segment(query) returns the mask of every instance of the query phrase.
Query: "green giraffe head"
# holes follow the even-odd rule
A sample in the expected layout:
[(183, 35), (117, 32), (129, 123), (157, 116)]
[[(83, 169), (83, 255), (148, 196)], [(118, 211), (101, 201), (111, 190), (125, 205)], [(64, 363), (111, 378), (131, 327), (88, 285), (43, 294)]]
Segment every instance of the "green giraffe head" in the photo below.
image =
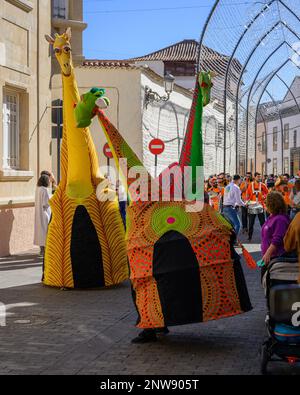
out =
[(75, 116), (76, 120), (77, 128), (85, 128), (90, 126), (94, 117), (99, 109), (104, 109), (108, 107), (110, 103), (109, 99), (106, 97), (104, 97), (105, 91), (104, 89), (96, 88), (92, 88), (90, 91), (82, 95), (80, 102), (77, 103), (75, 107)]
[(212, 73), (210, 72), (201, 72), (199, 75), (199, 83), (201, 92), (203, 99), (203, 106), (205, 106), (209, 104), (211, 99), (211, 90), (213, 85), (212, 80)]

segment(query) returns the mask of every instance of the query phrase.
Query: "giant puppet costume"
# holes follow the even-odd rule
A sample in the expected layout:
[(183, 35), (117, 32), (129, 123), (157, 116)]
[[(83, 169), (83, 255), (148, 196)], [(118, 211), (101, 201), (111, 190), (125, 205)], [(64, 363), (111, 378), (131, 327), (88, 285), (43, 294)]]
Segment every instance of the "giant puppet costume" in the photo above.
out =
[[(127, 211), (127, 249), (130, 266), (131, 278), (138, 315), (137, 327), (145, 329), (160, 328), (173, 325), (196, 323), (229, 317), (249, 311), (251, 306), (243, 273), (238, 255), (234, 252), (233, 243), (234, 236), (231, 225), (206, 203), (201, 211), (187, 212), (188, 201), (163, 200), (164, 190), (160, 177), (156, 180), (159, 185), (160, 197), (156, 202), (147, 199), (132, 200)], [(201, 73), (197, 81), (191, 113), (179, 166), (191, 166), (195, 171), (195, 166), (203, 166), (202, 143), (202, 124), (203, 106), (210, 102), (211, 73)], [(135, 166), (144, 167), (121, 135), (104, 114), (99, 109), (98, 117), (117, 164), (121, 158), (127, 158), (127, 168), (120, 171), (129, 172)], [(78, 123), (81, 117), (81, 108), (75, 110)], [(127, 176), (129, 189), (135, 181)], [(175, 176), (174, 190), (180, 188)], [(193, 172), (191, 183), (195, 183), (196, 172)], [(95, 115), (97, 108), (92, 108), (89, 113)], [(147, 172), (148, 182), (153, 181)]]
[[(61, 165), (62, 179), (50, 203), (52, 216), (48, 231), (44, 264), (44, 285), (69, 288), (90, 288), (110, 286), (120, 283), (128, 278), (128, 267), (125, 240), (125, 233), (118, 207), (117, 199), (110, 202), (98, 202), (96, 195), (96, 187), (102, 179), (98, 177), (99, 168), (96, 151), (88, 128), (76, 128), (74, 113), (74, 106), (80, 99), (72, 63), (70, 40), (72, 31), (68, 29), (63, 35), (56, 34), (54, 38), (46, 36), (47, 41), (53, 46), (55, 54), (61, 68), (63, 87), (63, 112), (64, 116), (63, 137), (61, 156)], [(102, 108), (108, 103), (106, 99), (102, 98)], [(102, 95), (101, 91), (98, 96), (99, 101)]]

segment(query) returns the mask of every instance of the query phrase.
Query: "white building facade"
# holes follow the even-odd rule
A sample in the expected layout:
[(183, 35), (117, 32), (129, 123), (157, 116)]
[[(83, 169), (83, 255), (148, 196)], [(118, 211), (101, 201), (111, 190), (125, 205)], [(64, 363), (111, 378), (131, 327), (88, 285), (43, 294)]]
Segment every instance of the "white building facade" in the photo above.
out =
[[(211, 103), (205, 107), (203, 117), (204, 169), (205, 177), (224, 171), (224, 95), (224, 81), (228, 59), (223, 55), (207, 48), (208, 56), (200, 65), (201, 70), (218, 72), (214, 79), (214, 85), (212, 90)], [(162, 77), (167, 74), (172, 74), (175, 78), (175, 83), (180, 86), (192, 92), (195, 87), (197, 68), (198, 63), (199, 43), (195, 40), (184, 40), (167, 47), (141, 57), (128, 60), (134, 64), (148, 67)], [(232, 98), (229, 99), (227, 105), (227, 118), (228, 122), (226, 148), (226, 168), (234, 173), (236, 165), (236, 137), (234, 125), (229, 123), (234, 114), (235, 97), (234, 93), (237, 87), (236, 82), (231, 81), (230, 92), (232, 91)], [(236, 74), (240, 69), (240, 65), (236, 60)], [(173, 147), (176, 152), (177, 146), (174, 141)], [(173, 135), (167, 136), (164, 138), (171, 139)], [(170, 119), (170, 125), (172, 125), (172, 119)], [(237, 74), (235, 80), (237, 80)]]
[(259, 144), (258, 151), (262, 151), (265, 158), (267, 174), (282, 174), (286, 173), (296, 175), (300, 168), (300, 77), (296, 77), (291, 85), (287, 94), (281, 103), (276, 103), (276, 106), (268, 105), (263, 105), (265, 124), (265, 136), (266, 143), (263, 148)]

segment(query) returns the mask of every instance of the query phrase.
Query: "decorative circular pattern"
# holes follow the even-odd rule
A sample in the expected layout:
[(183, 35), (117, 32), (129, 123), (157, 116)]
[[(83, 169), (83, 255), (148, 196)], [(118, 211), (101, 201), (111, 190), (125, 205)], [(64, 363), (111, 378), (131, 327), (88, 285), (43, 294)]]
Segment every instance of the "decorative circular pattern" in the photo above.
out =
[(167, 220), (167, 223), (171, 225), (175, 223), (176, 221), (177, 220), (173, 217), (169, 217)]
[(192, 218), (184, 211), (183, 207), (172, 205), (173, 206), (159, 207), (159, 206), (153, 211), (151, 220), (151, 224), (153, 229), (156, 234), (160, 237), (169, 231), (176, 231), (183, 234), (191, 227), (192, 223)]

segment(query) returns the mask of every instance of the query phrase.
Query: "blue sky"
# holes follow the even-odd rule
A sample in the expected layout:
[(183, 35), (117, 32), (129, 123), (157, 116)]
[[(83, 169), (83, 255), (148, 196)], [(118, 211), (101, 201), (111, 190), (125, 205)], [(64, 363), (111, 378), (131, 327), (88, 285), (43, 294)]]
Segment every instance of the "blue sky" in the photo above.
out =
[[(216, 0), (96, 0), (83, 0), (84, 8), (84, 21), (89, 25), (84, 34), (84, 54), (87, 59), (125, 59), (145, 55), (152, 52), (185, 39), (199, 39), (206, 20)], [(221, 52), (226, 53), (226, 43), (218, 41), (216, 36), (211, 35), (207, 44), (212, 46)], [(277, 83), (269, 85), (269, 90), (274, 92), (274, 97), (281, 98), (286, 92), (286, 87)], [(292, 82), (296, 71), (292, 70), (289, 75), (285, 74), (285, 81)], [(256, 4), (255, 0), (244, 0), (245, 4)], [(218, 49), (218, 43), (225, 46)], [(235, 12), (233, 7), (231, 14)]]
[(149, 1), (143, 0), (84, 0), (84, 20), (89, 25), (84, 34), (84, 54), (87, 59), (124, 59), (144, 55), (184, 39), (199, 39), (203, 27), (215, 0), (153, 0)]

